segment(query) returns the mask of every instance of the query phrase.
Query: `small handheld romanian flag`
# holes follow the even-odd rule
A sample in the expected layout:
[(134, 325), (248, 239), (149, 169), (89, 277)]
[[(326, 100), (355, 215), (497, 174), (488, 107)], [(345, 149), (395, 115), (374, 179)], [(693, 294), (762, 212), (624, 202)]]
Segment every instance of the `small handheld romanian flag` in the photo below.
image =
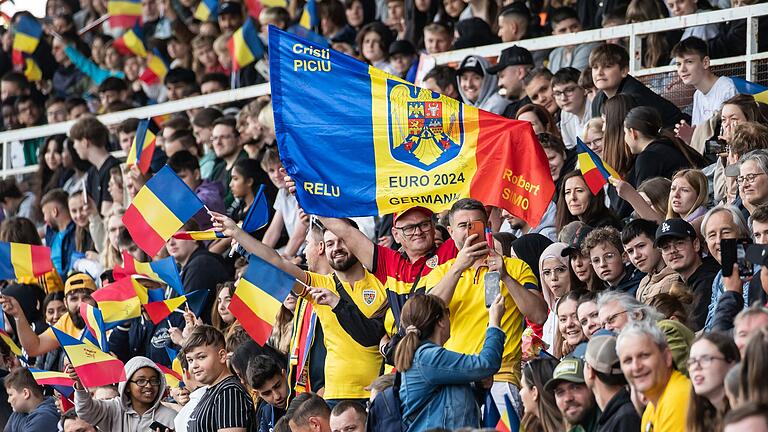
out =
[(206, 241), (224, 238), (227, 237), (221, 232), (210, 230), (206, 230), (204, 231), (181, 231), (173, 234), (173, 238), (181, 240), (185, 240)]
[(162, 371), (166, 381), (168, 387), (174, 388), (178, 388), (182, 382), (182, 378), (181, 374), (158, 363), (155, 365)]
[(139, 191), (123, 216), (122, 221), (139, 247), (150, 256), (154, 257), (171, 237), (176, 232), (203, 207), (203, 203), (191, 189), (166, 165), (151, 178)]
[(130, 28), (141, 22), (142, 16), (142, 4), (141, 0), (108, 0), (107, 5), (107, 12), (109, 15), (109, 22), (112, 27), (119, 28)]
[(49, 371), (33, 368), (28, 368), (35, 380), (39, 385), (62, 386), (71, 387), (74, 382), (67, 373), (54, 371)]
[(173, 257), (169, 257), (146, 263), (138, 261), (131, 255), (124, 251), (122, 255), (123, 257), (123, 266), (116, 265), (113, 272), (116, 276), (116, 280), (132, 275), (138, 274), (146, 276), (155, 280), (164, 282), (180, 295), (184, 294), (184, 290), (178, 268)]
[(155, 48), (152, 53), (149, 53), (146, 61), (146, 65), (144, 70), (139, 77), (141, 81), (149, 85), (160, 83), (162, 83), (169, 70), (169, 66), (157, 48)]
[(0, 279), (9, 280), (17, 279), (27, 277), (37, 277), (49, 272), (53, 269), (53, 264), (51, 260), (51, 251), (49, 247), (17, 243), (0, 242)]
[(317, 9), (317, 5), (315, 0), (308, 0), (305, 5), (301, 16), (299, 21), (299, 25), (307, 29), (312, 29), (319, 27), (320, 21)]
[(105, 325), (101, 310), (91, 305), (81, 301), (80, 306), (80, 313), (84, 320), (87, 328), (91, 336), (91, 341), (103, 351), (109, 353), (109, 345), (106, 333), (106, 325)]
[(156, 325), (166, 318), (175, 310), (188, 300), (183, 296), (179, 296), (171, 299), (153, 302), (150, 302), (144, 305), (145, 310), (154, 324)]
[(147, 58), (147, 52), (143, 32), (140, 27), (137, 25), (128, 30), (121, 36), (114, 41), (113, 46), (118, 52), (126, 56), (137, 56), (141, 58)]
[(156, 147), (156, 137), (159, 131), (158, 127), (152, 119), (145, 119), (140, 121), (125, 163), (129, 166), (137, 165), (142, 174), (146, 174), (149, 170)]
[(738, 93), (745, 94), (753, 95), (756, 101), (768, 104), (768, 87), (749, 81), (736, 77), (732, 77), (735, 86)]
[(217, 18), (218, 6), (218, 0), (201, 0), (194, 12), (193, 17), (199, 21), (204, 22), (210, 20), (214, 20)]
[(74, 368), (83, 386), (89, 388), (118, 383), (126, 380), (125, 372), (123, 363), (116, 358), (102, 351), (98, 348), (88, 343), (81, 342), (69, 335), (53, 327), (51, 327), (62, 348), (64, 349), (67, 357)]
[(103, 320), (108, 328), (112, 328), (124, 321), (141, 316), (141, 311), (142, 299), (147, 299), (146, 289), (133, 279), (129, 277), (119, 280), (109, 285), (94, 292), (92, 295), (96, 301), (101, 312)]
[(510, 400), (508, 395), (504, 394), (505, 404), (505, 412), (501, 414), (501, 418), (496, 426), (496, 430), (500, 432), (518, 432), (520, 428), (520, 421), (516, 411)]
[(228, 46), (232, 60), (232, 70), (237, 71), (242, 69), (257, 61), (263, 57), (265, 53), (264, 47), (252, 18), (249, 17), (241, 27), (235, 31), (229, 41)]
[(276, 318), (282, 304), (296, 282), (295, 278), (269, 263), (256, 256), (252, 255), (245, 273), (238, 282), (229, 307), (230, 312), (236, 317), (246, 331), (258, 344), (263, 345), (267, 342)]
[(613, 168), (606, 164), (595, 152), (590, 149), (577, 137), (577, 147), (579, 168), (581, 172), (585, 182), (593, 194), (597, 195), (604, 185), (608, 183), (608, 179), (612, 177), (618, 179), (622, 178)]
[(465, 105), (453, 99), (416, 86), (335, 51), (323, 48), (271, 26), (269, 32), (270, 81), (279, 151), (285, 169), (296, 182), (299, 205), (309, 214), (333, 217), (384, 215), (419, 205), (437, 212), (447, 209), (461, 198), (474, 198), (488, 205), (503, 208), (534, 226), (539, 224), (555, 190), (545, 154), (528, 122), (512, 120)]
[(30, 15), (21, 14), (13, 27), (14, 33), (12, 46), (12, 50), (28, 54), (34, 53), (38, 46), (43, 33), (43, 29), (40, 23)]

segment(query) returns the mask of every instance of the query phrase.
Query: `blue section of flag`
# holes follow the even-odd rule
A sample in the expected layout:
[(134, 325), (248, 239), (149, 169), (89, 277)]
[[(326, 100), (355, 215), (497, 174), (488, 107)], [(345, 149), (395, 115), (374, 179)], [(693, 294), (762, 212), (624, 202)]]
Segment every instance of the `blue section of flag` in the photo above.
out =
[(190, 310), (194, 312), (197, 317), (201, 316), (203, 312), (203, 309), (205, 306), (208, 295), (208, 290), (197, 290), (189, 293), (185, 294), (187, 299), (187, 304)]
[(183, 284), (175, 260), (171, 257), (167, 257), (150, 263), (150, 268), (165, 282), (174, 289), (174, 291), (180, 295), (184, 294)]
[(731, 77), (738, 93), (754, 95), (767, 91), (768, 91), (768, 87), (740, 78), (736, 77)]
[(257, 287), (262, 291), (282, 303), (290, 292), (297, 280), (294, 277), (255, 255), (249, 256), (249, 263), (246, 272), (242, 277), (253, 285)]
[(166, 165), (151, 178), (145, 185), (180, 221), (185, 222), (192, 218), (200, 209), (204, 207), (204, 204), (190, 188), (180, 179), (170, 167)]
[(601, 174), (606, 180), (611, 177), (611, 173), (607, 170), (601, 158), (597, 154), (584, 144), (582, 140), (577, 136), (577, 148), (576, 146), (577, 153), (584, 153), (588, 155), (593, 162), (595, 166)]
[(27, 15), (21, 15), (18, 20), (14, 26), (14, 31), (26, 34), (27, 35), (32, 38), (39, 39), (42, 35), (43, 29), (40, 23), (35, 19)]
[(264, 193), (264, 185), (260, 185), (255, 198), (247, 213), (242, 225), (242, 229), (246, 232), (250, 233), (258, 230), (267, 225), (269, 221), (269, 204)]

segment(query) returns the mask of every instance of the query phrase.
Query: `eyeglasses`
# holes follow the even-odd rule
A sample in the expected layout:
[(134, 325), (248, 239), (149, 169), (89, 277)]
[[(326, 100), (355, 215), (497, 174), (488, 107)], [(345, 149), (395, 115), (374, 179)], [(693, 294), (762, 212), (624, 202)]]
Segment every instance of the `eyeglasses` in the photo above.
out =
[(602, 327), (604, 328), (608, 325), (613, 325), (617, 317), (628, 312), (627, 310), (623, 310), (607, 317), (607, 319), (602, 323)]
[(598, 137), (600, 138), (595, 138), (594, 140), (585, 142), (585, 146), (586, 145), (591, 148), (592, 147), (595, 145), (601, 145), (603, 141), (603, 137)]
[(666, 243), (660, 246), (662, 253), (668, 254), (674, 251), (679, 251), (684, 248), (686, 244), (686, 240), (681, 239), (677, 239)]
[(154, 387), (159, 387), (161, 382), (159, 378), (146, 379), (144, 378), (140, 378), (136, 380), (129, 380), (129, 382), (133, 383), (140, 387), (144, 387), (148, 385), (150, 385)]
[(600, 265), (603, 261), (607, 263), (610, 262), (614, 261), (618, 255), (618, 254), (612, 252), (608, 252), (601, 257), (595, 257), (590, 260), (593, 265)]
[(569, 96), (573, 94), (576, 90), (579, 87), (575, 86), (570, 86), (560, 91), (553, 91), (553, 94), (554, 98), (559, 98), (565, 96)]
[(721, 360), (725, 361), (725, 358), (721, 357), (717, 357), (709, 355), (703, 355), (697, 358), (689, 358), (686, 362), (687, 368), (690, 370), (696, 364), (703, 368), (709, 367), (713, 361), (717, 360)]
[(749, 184), (753, 183), (758, 176), (765, 175), (765, 173), (750, 173), (752, 174), (747, 174), (743, 176), (737, 176), (736, 181), (738, 185)]
[(394, 227), (401, 231), (404, 235), (409, 237), (415, 234), (417, 227), (420, 232), (425, 232), (432, 227), (432, 220), (426, 220), (416, 224), (408, 225), (401, 227)]

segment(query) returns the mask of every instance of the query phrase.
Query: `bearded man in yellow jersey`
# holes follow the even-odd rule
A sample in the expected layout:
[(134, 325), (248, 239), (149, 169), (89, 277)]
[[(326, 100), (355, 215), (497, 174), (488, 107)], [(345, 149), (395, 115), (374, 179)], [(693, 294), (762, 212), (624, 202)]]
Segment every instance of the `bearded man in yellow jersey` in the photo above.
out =
[(624, 327), (618, 337), (616, 347), (622, 371), (630, 385), (645, 396), (648, 402), (642, 416), (640, 431), (679, 431), (686, 430), (686, 420), (690, 395), (691, 383), (686, 376), (674, 369), (673, 358), (664, 334), (656, 324), (645, 321), (632, 321)]
[[(325, 275), (305, 271), (289, 261), (284, 259), (274, 250), (249, 235), (241, 229), (228, 217), (217, 213), (211, 213), (214, 228), (236, 241), (246, 250), (274, 265), (300, 281), (293, 289), (301, 296), (312, 301), (315, 311), (323, 329), (324, 341), (327, 351), (325, 362), (325, 384), (323, 397), (332, 405), (341, 400), (367, 400), (370, 393), (364, 389), (379, 375), (383, 360), (376, 345), (362, 346), (351, 337), (340, 325), (333, 307), (328, 304), (328, 297), (336, 296), (355, 306), (368, 318), (382, 312), (387, 301), (386, 292), (381, 282), (363, 267), (361, 263), (350, 253), (343, 240), (327, 230), (322, 233), (326, 255), (333, 272)], [(355, 224), (349, 219), (348, 223)]]
[(450, 225), (448, 229), (459, 251), (457, 257), (439, 265), (423, 278), (420, 284), (426, 287), (428, 292), (442, 298), (449, 307), (451, 319), (450, 338), (445, 345), (445, 349), (466, 354), (478, 354), (482, 348), (488, 317), (485, 301), (484, 276), (489, 272), (499, 272), (500, 290), (505, 302), (505, 312), (500, 326), (507, 336), (500, 371), (494, 376), (491, 391), (500, 413), (505, 411), (504, 394), (508, 395), (518, 411), (523, 411), (519, 397), (521, 350), (521, 342), (524, 316), (538, 324), (543, 324), (547, 317), (547, 306), (537, 283), (537, 279), (530, 267), (520, 259), (503, 257), (487, 246), (486, 240), (477, 234), (468, 235), (469, 227), (476, 222), (488, 227), (488, 216), (484, 205), (477, 200), (466, 198), (455, 202), (449, 213)]

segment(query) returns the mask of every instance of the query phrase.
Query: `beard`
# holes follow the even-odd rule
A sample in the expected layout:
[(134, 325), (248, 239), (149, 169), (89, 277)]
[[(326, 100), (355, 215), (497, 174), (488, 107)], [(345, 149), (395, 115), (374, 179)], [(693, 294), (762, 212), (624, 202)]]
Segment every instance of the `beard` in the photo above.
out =
[(73, 311), (68, 311), (69, 314), (72, 321), (74, 325), (77, 329), (81, 330), (85, 328), (85, 322), (83, 318), (80, 314), (79, 311), (75, 313), (71, 312)]
[(358, 259), (353, 255), (349, 254), (343, 261), (339, 261), (332, 259), (328, 261), (332, 269), (339, 271), (344, 272), (348, 270), (353, 266), (358, 263)]

